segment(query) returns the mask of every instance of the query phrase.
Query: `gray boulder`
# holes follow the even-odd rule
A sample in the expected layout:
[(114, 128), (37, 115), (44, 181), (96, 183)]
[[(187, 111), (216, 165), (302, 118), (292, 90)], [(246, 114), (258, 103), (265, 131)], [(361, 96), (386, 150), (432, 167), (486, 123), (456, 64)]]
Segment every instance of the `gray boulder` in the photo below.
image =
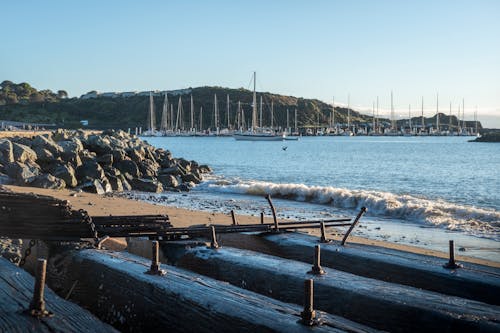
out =
[(66, 185), (67, 186), (72, 188), (77, 186), (77, 180), (75, 175), (75, 171), (71, 164), (60, 164), (56, 166), (55, 167), (51, 172), (52, 175), (61, 179), (65, 181)]
[(93, 179), (100, 180), (104, 179), (105, 176), (104, 171), (100, 165), (96, 162), (92, 160), (84, 162), (81, 166), (79, 166), (76, 170), (76, 176), (79, 181), (80, 184), (82, 180), (87, 179)]
[(147, 192), (152, 192), (159, 193), (163, 191), (163, 187), (161, 183), (159, 181), (155, 180), (139, 178), (135, 178), (131, 180), (130, 184), (131, 184), (133, 189), (135, 190)]
[(179, 183), (176, 177), (172, 175), (168, 174), (164, 174), (166, 175), (160, 175), (159, 174), (158, 179), (162, 184), (164, 188), (176, 188), (179, 184)]
[(5, 164), (14, 162), (13, 147), (12, 143), (10, 140), (4, 139), (0, 139), (0, 163), (1, 163)]
[(141, 175), (139, 169), (137, 165), (134, 161), (130, 160), (124, 160), (115, 164), (115, 166), (120, 172), (124, 174), (128, 174), (134, 178), (139, 178)]
[(103, 187), (101, 182), (99, 180), (95, 179), (95, 180), (85, 182), (80, 186), (78, 188), (85, 192), (94, 193), (101, 195), (106, 193)]
[(125, 150), (121, 149), (116, 149), (112, 152), (114, 163), (119, 162), (124, 160), (128, 158), (125, 157), (127, 156)]
[(196, 176), (195, 174), (191, 173), (181, 176), (183, 182), (191, 182), (195, 184), (197, 184), (201, 183), (201, 179)]
[(62, 153), (63, 149), (53, 140), (43, 135), (38, 135), (33, 138), (31, 146), (33, 150), (37, 151), (36, 148), (41, 148), (39, 147), (46, 149), (51, 152), (54, 156), (58, 156)]
[(123, 184), (120, 178), (115, 176), (109, 175), (107, 175), (107, 179), (108, 179), (110, 184), (113, 191), (119, 192), (123, 192), (124, 190)]
[(85, 148), (89, 149), (91, 151), (95, 152), (99, 154), (105, 154), (112, 153), (113, 149), (111, 142), (107, 136), (95, 135), (96, 134), (92, 135), (89, 135), (86, 141), (83, 142)]
[(34, 180), (29, 183), (30, 186), (34, 187), (52, 189), (62, 189), (66, 187), (65, 181), (52, 175), (48, 174), (42, 174), (35, 177)]
[(37, 162), (42, 163), (47, 163), (52, 162), (55, 158), (54, 154), (50, 151), (42, 146), (32, 146), (33, 151), (36, 153), (37, 157)]
[(25, 145), (18, 143), (14, 143), (12, 144), (13, 148), (13, 152), (14, 160), (19, 162), (24, 163), (29, 160), (30, 161), (34, 162), (37, 160), (37, 156), (36, 152), (29, 147)]
[(99, 156), (96, 158), (96, 162), (100, 164), (103, 167), (108, 167), (112, 166), (113, 162), (113, 154), (106, 154)]
[(35, 164), (28, 161), (25, 165), (24, 163), (16, 162), (6, 164), (4, 168), (7, 175), (14, 180), (17, 185), (25, 185), (31, 182), (40, 174), (40, 170), (39, 166)]
[(212, 169), (207, 165), (201, 165), (198, 167), (198, 171), (201, 173), (208, 173), (212, 172)]
[(12, 184), (13, 180), (7, 175), (6, 174), (0, 173), (0, 185), (8, 185)]
[(164, 168), (159, 171), (159, 174), (163, 174), (178, 175), (185, 175), (186, 173), (184, 169), (181, 166), (177, 165), (176, 166), (168, 168)]

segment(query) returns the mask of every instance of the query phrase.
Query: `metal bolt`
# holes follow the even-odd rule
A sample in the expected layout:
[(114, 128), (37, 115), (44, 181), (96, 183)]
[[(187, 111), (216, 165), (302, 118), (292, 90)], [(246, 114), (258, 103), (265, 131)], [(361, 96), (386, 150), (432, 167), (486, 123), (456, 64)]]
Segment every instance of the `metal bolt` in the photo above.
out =
[(235, 220), (235, 215), (233, 210), (231, 210), (232, 223), (233, 225), (237, 225), (236, 218)]
[(211, 243), (210, 248), (214, 249), (218, 249), (219, 247), (219, 245), (217, 241), (216, 236), (215, 227), (213, 226), (211, 226), (211, 235), (212, 235), (211, 239)]
[(301, 313), (301, 323), (305, 325), (312, 326), (318, 324), (318, 322), (316, 319), (316, 313), (313, 307), (314, 296), (313, 285), (313, 279), (308, 279), (304, 281), (304, 309)]
[(315, 251), (314, 260), (312, 268), (312, 270), (307, 273), (318, 275), (322, 275), (327, 273), (322, 269), (322, 268), (320, 264), (320, 245), (315, 245)]
[(320, 242), (323, 243), (328, 243), (331, 241), (326, 239), (326, 228), (324, 222), (322, 221), (320, 225), (321, 235)]
[(29, 311), (32, 316), (41, 317), (53, 316), (53, 314), (45, 309), (44, 292), (46, 272), (46, 267), (47, 261), (44, 259), (37, 259), (37, 262), (35, 274), (35, 281), (33, 298), (30, 304)]
[(161, 276), (166, 274), (165, 270), (160, 269), (159, 252), (159, 242), (157, 241), (153, 241), (152, 244), (152, 260), (151, 265), (149, 270), (145, 272), (146, 274), (155, 275), (159, 275)]
[(449, 261), (442, 267), (449, 269), (454, 269), (462, 267), (462, 265), (455, 262), (454, 247), (454, 242), (453, 240), (449, 240)]

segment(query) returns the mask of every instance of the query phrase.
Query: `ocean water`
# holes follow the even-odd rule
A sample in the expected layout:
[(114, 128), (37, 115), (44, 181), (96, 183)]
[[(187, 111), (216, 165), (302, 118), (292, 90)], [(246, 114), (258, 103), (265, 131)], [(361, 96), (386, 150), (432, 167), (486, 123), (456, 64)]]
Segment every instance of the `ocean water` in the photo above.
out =
[(179, 207), (224, 212), (234, 209), (239, 214), (259, 215), (262, 210), (268, 213), (264, 195), (270, 193), (276, 201), (280, 217), (305, 219), (310, 218), (351, 217), (363, 206), (369, 209), (356, 233), (366, 237), (410, 244), (435, 249), (446, 250), (448, 239), (453, 239), (465, 251), (460, 255), (470, 255), (500, 261), (500, 145), (492, 143), (471, 143), (467, 137), (304, 137), (297, 141), (269, 142), (257, 142), (237, 141), (230, 137), (162, 137), (145, 139), (155, 146), (169, 149), (175, 157), (182, 157), (210, 165), (215, 172), (187, 195), (167, 193), (159, 195), (165, 204)]

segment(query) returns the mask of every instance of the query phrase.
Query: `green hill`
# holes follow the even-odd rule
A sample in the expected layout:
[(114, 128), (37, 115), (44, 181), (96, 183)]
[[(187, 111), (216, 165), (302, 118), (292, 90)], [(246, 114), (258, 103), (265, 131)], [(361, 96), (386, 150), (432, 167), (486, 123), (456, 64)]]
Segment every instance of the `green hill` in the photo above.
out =
[[(149, 95), (135, 95), (127, 97), (118, 97), (76, 98), (67, 98), (67, 92), (61, 89), (56, 93), (49, 90), (38, 91), (27, 83), (15, 84), (9, 81), (3, 81), (0, 85), (0, 120), (18, 121), (32, 123), (53, 123), (60, 127), (73, 128), (81, 127), (80, 120), (87, 120), (90, 128), (101, 129), (146, 127), (149, 104)], [(227, 108), (226, 97), (229, 93), (230, 121), (233, 127), (236, 123), (237, 106), (239, 101), (244, 113), (247, 125), (251, 118), (252, 92), (243, 88), (235, 89), (216, 87), (199, 87), (168, 93), (168, 104), (174, 108), (174, 116), (177, 112), (179, 96), (182, 100), (184, 128), (190, 127), (190, 96), (192, 95), (194, 103), (194, 123), (197, 128), (199, 124), (200, 108), (203, 108), (202, 129), (214, 128), (214, 94), (218, 96), (219, 122), (221, 128), (227, 126)], [(273, 104), (273, 126), (286, 127), (287, 109), (289, 109), (289, 126), (294, 127), (294, 110), (297, 110), (298, 127), (328, 126), (332, 106), (316, 99), (308, 99), (274, 94), (267, 92), (258, 92), (258, 105), (262, 96), (263, 104), (263, 124), (268, 127), (271, 122), (271, 104)], [(371, 116), (351, 110), (351, 123), (356, 124), (373, 122)], [(154, 103), (157, 123), (159, 127), (165, 95), (154, 96)], [(347, 107), (335, 107), (335, 123), (347, 123)], [(448, 117), (441, 113), (440, 120), (441, 124), (446, 125), (450, 122)], [(427, 127), (435, 122), (435, 117), (426, 119)], [(452, 115), (452, 124), (457, 125), (457, 118)], [(415, 117), (412, 121), (420, 124), (420, 118)], [(398, 120), (399, 127), (408, 120)], [(381, 123), (389, 123), (389, 119), (380, 119)]]

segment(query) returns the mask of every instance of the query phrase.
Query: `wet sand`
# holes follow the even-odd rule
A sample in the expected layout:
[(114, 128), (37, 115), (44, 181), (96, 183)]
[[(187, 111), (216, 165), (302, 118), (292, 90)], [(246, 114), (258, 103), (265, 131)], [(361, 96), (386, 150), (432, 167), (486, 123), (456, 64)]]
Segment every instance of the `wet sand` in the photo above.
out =
[[(141, 201), (114, 196), (100, 196), (96, 194), (82, 192), (78, 193), (70, 190), (53, 190), (28, 187), (10, 186), (4, 186), (14, 192), (23, 193), (31, 193), (51, 196), (63, 200), (68, 200), (74, 209), (85, 209), (91, 216), (146, 215), (167, 214), (171, 222), (174, 227), (185, 227), (193, 225), (208, 224), (231, 224), (232, 220), (229, 211), (227, 214), (217, 213), (211, 213), (157, 205)], [(353, 234), (348, 241), (363, 244), (372, 245), (446, 258), (449, 254), (441, 252), (423, 248), (368, 239), (355, 236), (356, 230), (354, 230)], [(469, 262), (496, 267), (500, 267), (500, 263), (476, 258), (456, 256), (458, 260), (465, 262)], [(260, 217), (241, 215), (235, 216), (239, 224), (260, 223)], [(126, 245), (124, 239), (117, 239), (113, 242), (108, 242), (108, 247), (120, 249)], [(312, 234), (319, 235), (319, 230), (307, 230), (303, 232), (308, 232)], [(338, 240), (342, 237), (330, 235), (329, 238)], [(271, 218), (267, 217), (265, 222), (272, 222)], [(189, 201), (189, 193), (185, 198)]]

